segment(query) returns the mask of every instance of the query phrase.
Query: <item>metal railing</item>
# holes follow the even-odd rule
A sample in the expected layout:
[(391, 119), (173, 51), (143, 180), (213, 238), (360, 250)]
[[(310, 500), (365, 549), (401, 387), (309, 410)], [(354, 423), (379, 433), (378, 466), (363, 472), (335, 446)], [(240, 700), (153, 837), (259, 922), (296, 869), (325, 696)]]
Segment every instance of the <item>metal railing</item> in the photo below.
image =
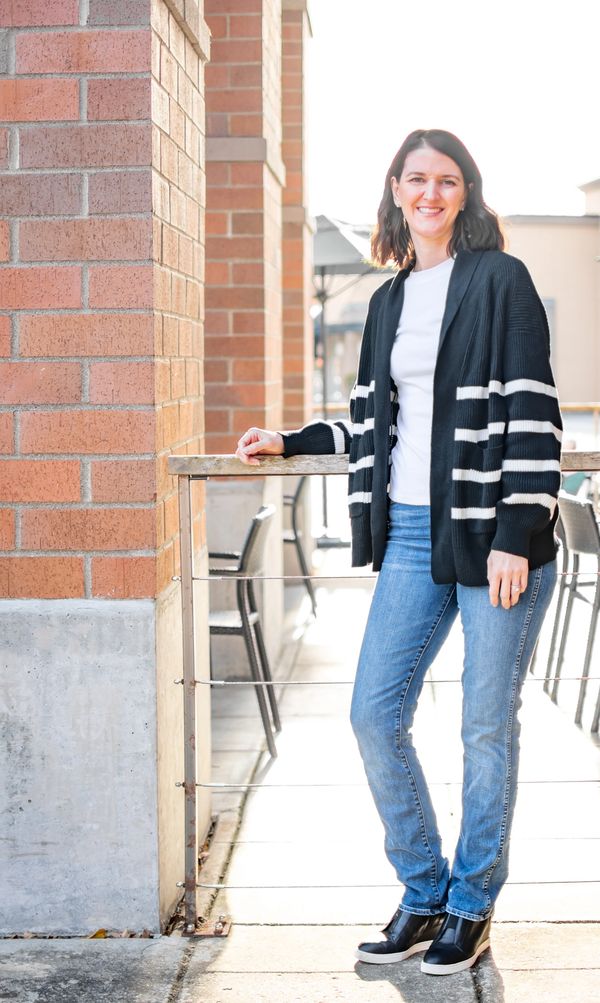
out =
[[(213, 687), (257, 686), (350, 685), (354, 680), (278, 681), (267, 682), (200, 679), (196, 678), (196, 661), (194, 641), (194, 581), (209, 581), (209, 576), (194, 575), (192, 530), (193, 522), (191, 481), (217, 478), (272, 477), (310, 475), (342, 475), (348, 473), (348, 455), (297, 456), (292, 458), (263, 457), (259, 466), (244, 465), (232, 455), (185, 456), (173, 455), (168, 460), (168, 472), (178, 477), (182, 622), (182, 678), (173, 681), (183, 686), (184, 716), (184, 779), (176, 784), (185, 792), (185, 880), (178, 885), (184, 889), (185, 929), (188, 934), (195, 932), (197, 917), (197, 892), (200, 887), (221, 888), (225, 885), (202, 885), (198, 883), (197, 789), (219, 790), (267, 788), (274, 787), (323, 787), (356, 786), (345, 784), (242, 784), (202, 783), (197, 780), (196, 721), (195, 690), (198, 685)], [(561, 467), (563, 473), (600, 471), (600, 451), (565, 451), (562, 456)], [(304, 576), (261, 576), (261, 580), (304, 580)], [(340, 580), (345, 575), (311, 575), (314, 580)], [(374, 573), (352, 574), (350, 579), (375, 579)], [(219, 575), (211, 574), (210, 581), (219, 580)], [(435, 680), (436, 685), (441, 682), (456, 682), (456, 680)]]

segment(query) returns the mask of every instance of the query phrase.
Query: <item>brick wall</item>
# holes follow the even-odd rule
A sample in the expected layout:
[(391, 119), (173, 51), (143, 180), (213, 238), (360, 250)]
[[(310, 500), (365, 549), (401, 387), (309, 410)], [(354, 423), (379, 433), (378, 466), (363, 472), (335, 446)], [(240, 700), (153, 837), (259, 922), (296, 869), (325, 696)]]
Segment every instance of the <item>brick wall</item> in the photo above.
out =
[(286, 186), (283, 193), (283, 421), (285, 428), (296, 428), (310, 420), (312, 416), (313, 332), (309, 311), (312, 298), (312, 228), (307, 212), (305, 98), (304, 94), (307, 48), (311, 32), (305, 0), (283, 0), (282, 63), (282, 154), (286, 171)]
[(199, 451), (201, 440), (201, 176), (200, 165), (202, 108), (200, 57), (175, 16), (181, 4), (156, 1), (118, 3), (113, 0), (31, 0), (0, 5), (0, 117), (6, 124), (0, 131), (0, 447), (0, 595), (7, 597), (152, 597), (167, 583), (175, 568), (176, 498), (164, 465), (168, 450)]
[(206, 450), (210, 453), (230, 453), (239, 434), (252, 424), (278, 428), (281, 421), (281, 208), (284, 173), (280, 155), (281, 125), (281, 9), (275, 0), (207, 0), (204, 12), (212, 34), (211, 63), (206, 70), (207, 135), (206, 342)]
[[(204, 268), (204, 209), (205, 175), (202, 160), (204, 119), (203, 68), (197, 52), (167, 5), (160, 0), (153, 0), (152, 62), (154, 258), (154, 327), (156, 362), (157, 474), (157, 506), (158, 590), (167, 585), (172, 575), (179, 571), (177, 482), (167, 474), (167, 458), (173, 452), (196, 454), (204, 451), (203, 431), (204, 403), (202, 307)], [(203, 537), (203, 500), (201, 490), (196, 496), (196, 540), (199, 545)]]

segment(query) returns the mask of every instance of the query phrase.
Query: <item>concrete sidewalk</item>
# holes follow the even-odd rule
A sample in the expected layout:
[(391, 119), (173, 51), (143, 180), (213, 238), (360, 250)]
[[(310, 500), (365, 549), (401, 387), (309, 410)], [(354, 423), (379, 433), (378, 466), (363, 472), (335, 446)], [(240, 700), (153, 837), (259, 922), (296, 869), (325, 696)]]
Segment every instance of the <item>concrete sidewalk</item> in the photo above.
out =
[[(471, 971), (440, 979), (420, 974), (418, 957), (394, 966), (369, 966), (353, 961), (355, 945), (383, 925), (396, 907), (400, 891), (383, 854), (381, 826), (373, 808), (348, 722), (349, 685), (288, 687), (280, 697), (284, 729), (278, 739), (279, 758), (272, 763), (264, 752), (254, 693), (242, 687), (214, 693), (214, 780), (230, 783), (313, 784), (330, 786), (266, 787), (247, 796), (234, 789), (215, 796), (214, 807), (220, 818), (200, 882), (218, 883), (231, 852), (224, 878), (228, 890), (201, 892), (201, 912), (231, 916), (233, 926), (227, 939), (195, 940), (179, 938), (84, 940), (17, 940), (0, 942), (0, 999), (28, 1003), (322, 1003), (365, 1001), (369, 1003), (584, 1003), (600, 1003), (600, 751), (587, 732), (572, 725), (571, 705), (578, 684), (565, 681), (561, 689), (562, 706), (553, 706), (535, 677), (529, 677), (524, 691), (521, 781), (513, 838), (509, 881), (498, 904), (491, 949)], [(459, 735), (461, 636), (455, 629), (424, 690), (415, 727), (415, 739), (429, 777), (445, 844), (451, 851), (459, 821), (461, 757)], [(279, 673), (297, 680), (350, 680), (367, 611), (369, 584), (355, 578), (330, 591), (319, 591), (319, 615), (300, 640), (293, 618), (287, 622), (291, 638)], [(572, 631), (579, 649), (585, 642), (585, 609)], [(323, 572), (332, 573), (344, 556), (331, 553), (324, 557)], [(566, 674), (576, 675), (580, 652), (574, 648)], [(544, 668), (544, 635), (537, 670)]]

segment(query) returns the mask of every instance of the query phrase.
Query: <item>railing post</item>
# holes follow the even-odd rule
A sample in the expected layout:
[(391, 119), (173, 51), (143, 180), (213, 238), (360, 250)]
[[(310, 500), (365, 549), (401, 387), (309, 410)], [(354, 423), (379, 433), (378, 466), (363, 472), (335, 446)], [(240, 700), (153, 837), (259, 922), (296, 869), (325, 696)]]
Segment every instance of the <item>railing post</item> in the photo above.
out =
[(183, 647), (182, 653), (184, 713), (184, 780), (185, 802), (185, 932), (192, 933), (195, 929), (197, 917), (197, 869), (198, 863), (196, 785), (197, 780), (196, 763), (196, 714), (194, 620), (192, 518), (191, 509), (191, 478), (183, 473), (178, 479), (179, 495), (179, 521), (181, 564), (181, 591)]

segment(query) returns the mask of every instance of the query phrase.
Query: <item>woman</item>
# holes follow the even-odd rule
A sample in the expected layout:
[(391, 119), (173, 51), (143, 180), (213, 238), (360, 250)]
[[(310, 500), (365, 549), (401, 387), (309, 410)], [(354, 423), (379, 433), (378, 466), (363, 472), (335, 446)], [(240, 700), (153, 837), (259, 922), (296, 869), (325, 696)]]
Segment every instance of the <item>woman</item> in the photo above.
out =
[[(348, 421), (316, 421), (295, 432), (278, 433), (252, 428), (240, 438), (236, 454), (244, 463), (257, 463), (256, 454), (349, 453), (349, 495), (354, 565), (372, 564), (378, 576), (358, 665), (351, 716), (370, 787), (385, 830), (385, 851), (405, 889), (382, 942), (360, 944), (357, 955), (364, 962), (391, 963), (425, 950), (421, 969), (441, 976), (469, 968), (489, 945), (490, 918), (508, 870), (508, 845), (517, 784), (520, 690), (556, 580), (554, 528), (560, 477), (561, 420), (549, 360), (549, 335), (545, 312), (524, 264), (507, 254), (496, 215), (484, 204), (480, 171), (461, 141), (443, 130), (418, 130), (406, 137), (388, 172), (372, 243), (373, 258), (382, 265), (393, 258), (401, 270), (371, 297)], [(411, 725), (425, 674), (460, 613), (465, 641), (462, 724), (464, 763), (461, 829), (451, 869), (444, 855), (428, 788), (412, 743)]]

